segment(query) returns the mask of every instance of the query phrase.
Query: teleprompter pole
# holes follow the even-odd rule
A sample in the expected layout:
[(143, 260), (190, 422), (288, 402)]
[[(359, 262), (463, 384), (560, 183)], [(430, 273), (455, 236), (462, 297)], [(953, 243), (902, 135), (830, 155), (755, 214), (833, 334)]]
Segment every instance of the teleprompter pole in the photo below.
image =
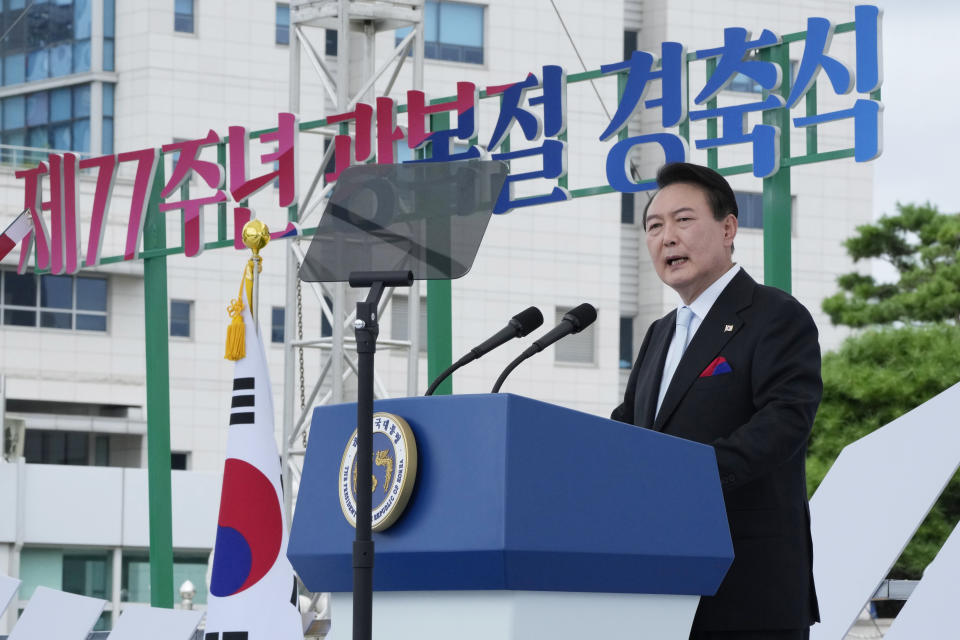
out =
[(372, 608), (374, 549), (371, 527), (372, 523), (372, 480), (373, 434), (372, 430), (374, 391), (374, 360), (379, 329), (377, 309), (385, 287), (408, 286), (413, 282), (413, 274), (409, 271), (357, 272), (350, 274), (349, 283), (351, 287), (370, 287), (367, 298), (357, 303), (356, 319), (354, 324), (358, 357), (357, 435), (358, 439), (357, 466), (357, 511), (355, 539), (353, 549), (353, 640), (372, 640)]

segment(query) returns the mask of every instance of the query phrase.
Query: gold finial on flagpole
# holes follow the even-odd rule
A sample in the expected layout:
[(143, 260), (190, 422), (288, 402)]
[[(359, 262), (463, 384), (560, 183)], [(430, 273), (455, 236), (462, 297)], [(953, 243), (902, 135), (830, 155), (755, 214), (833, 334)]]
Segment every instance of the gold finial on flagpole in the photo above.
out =
[(262, 269), (262, 259), (259, 252), (270, 242), (270, 233), (267, 225), (257, 218), (247, 222), (244, 226), (241, 233), (242, 241), (253, 253), (254, 268), (248, 271), (247, 277), (252, 278), (252, 285), (248, 292), (250, 296), (251, 314), (253, 318), (257, 333), (259, 334), (259, 276)]
[(228, 305), (228, 314), (232, 320), (228, 327), (225, 350), (225, 358), (234, 361), (245, 358), (245, 333), (242, 313), (245, 293), (250, 307), (250, 312), (254, 322), (255, 330), (259, 335), (258, 311), (259, 283), (259, 275), (262, 268), (262, 259), (259, 253), (268, 243), (270, 239), (269, 229), (262, 221), (254, 219), (246, 223), (241, 232), (241, 238), (245, 246), (251, 249), (253, 256), (248, 260), (237, 298)]

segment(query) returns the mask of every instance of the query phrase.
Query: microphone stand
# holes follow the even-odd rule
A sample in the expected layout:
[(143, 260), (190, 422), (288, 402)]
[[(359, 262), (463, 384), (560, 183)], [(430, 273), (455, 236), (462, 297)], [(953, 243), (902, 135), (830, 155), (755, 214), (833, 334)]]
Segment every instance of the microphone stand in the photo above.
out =
[(370, 287), (367, 298), (356, 305), (356, 319), (354, 324), (358, 357), (357, 449), (357, 511), (355, 540), (353, 546), (353, 640), (372, 640), (372, 612), (374, 545), (372, 538), (372, 460), (374, 381), (374, 359), (379, 328), (377, 311), (379, 302), (386, 287), (409, 286), (413, 281), (413, 273), (409, 271), (352, 272), (349, 277), (350, 287)]

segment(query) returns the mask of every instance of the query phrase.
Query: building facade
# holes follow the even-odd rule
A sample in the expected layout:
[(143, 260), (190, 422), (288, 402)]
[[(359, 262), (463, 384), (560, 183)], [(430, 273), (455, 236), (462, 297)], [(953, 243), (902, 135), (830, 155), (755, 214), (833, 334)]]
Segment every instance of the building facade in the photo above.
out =
[[(0, 510), (16, 517), (0, 519), (0, 570), (22, 578), (21, 606), (39, 584), (111, 600), (99, 627), (107, 629), (126, 602), (148, 602), (144, 292), (142, 263), (132, 260), (83, 270), (75, 276), (16, 275), (17, 250), (0, 265), (0, 369), (5, 379), (6, 419), (24, 428), (23, 457), (0, 461)], [(259, 129), (276, 126), (278, 113), (289, 109), (290, 5), (260, 0), (58, 0), (47, 2), (3, 0), (2, 81), (0, 101), (0, 220), (10, 221), (22, 208), (24, 187), (14, 173), (46, 158), (47, 150), (72, 150), (84, 157), (123, 152), (226, 133), (230, 124)], [(611, 193), (540, 206), (524, 206), (492, 219), (473, 269), (452, 285), (453, 357), (485, 339), (521, 309), (535, 303), (551, 326), (568, 309), (586, 300), (600, 311), (593, 327), (549, 349), (514, 372), (502, 390), (604, 416), (617, 404), (630, 365), (648, 324), (677, 305), (676, 295), (660, 283), (646, 254), (640, 218), (649, 191), (630, 196)], [(633, 48), (659, 52), (661, 41), (681, 42), (689, 51), (720, 46), (726, 25), (786, 34), (803, 31), (810, 15), (852, 22), (853, 4), (845, 0), (819, 0), (801, 5), (724, 0), (706, 10), (691, 0), (609, 0), (599, 5), (574, 2), (532, 3), (428, 1), (425, 6), (425, 89), (431, 97), (452, 95), (459, 80), (484, 88), (518, 81), (550, 64), (562, 65), (570, 75), (622, 60)], [(233, 368), (223, 357), (227, 301), (236, 294), (247, 253), (228, 248), (168, 258), (170, 390), (176, 584), (189, 578), (197, 587), (196, 604), (205, 604), (207, 559), (213, 544)], [(835, 291), (834, 278), (853, 268), (840, 242), (871, 217), (872, 169), (850, 159), (793, 167), (793, 291), (818, 322), (823, 350), (836, 347), (845, 335), (820, 312), (820, 301)], [(598, 140), (618, 104), (615, 78), (569, 84), (566, 98), (568, 179), (571, 190), (606, 184), (605, 161), (612, 142)], [(279, 240), (265, 248), (259, 320), (270, 362), (280, 438), (286, 314), (299, 313), (306, 335), (331, 333), (306, 286), (301, 310), (285, 307), (286, 256)], [(742, 206), (735, 258), (759, 281), (763, 276), (761, 181), (748, 174), (730, 178)], [(115, 184), (102, 255), (121, 255), (134, 182), (133, 168), (121, 166)], [(486, 393), (520, 346), (507, 345), (454, 375), (455, 393)], [(302, 64), (300, 121), (317, 120), (337, 112), (309, 64)], [(379, 350), (376, 367), (390, 396), (405, 395), (408, 353), (398, 348)], [(307, 27), (306, 32), (325, 64), (336, 70), (338, 47), (349, 46), (355, 60), (365, 55), (360, 35), (338, 41), (336, 32)], [(301, 196), (321, 163), (325, 137), (303, 133), (298, 137)], [(408, 298), (398, 292), (384, 314), (381, 337), (406, 341)], [(250, 200), (259, 217), (276, 229), (287, 219), (270, 187)], [(825, 150), (852, 147), (853, 125), (844, 121), (821, 128), (818, 139)], [(757, 101), (759, 87), (740, 76), (717, 97), (721, 105)], [(662, 130), (658, 112), (642, 109), (629, 119), (630, 135)], [(479, 143), (490, 139), (497, 118), (498, 102), (485, 100), (479, 109)], [(642, 176), (651, 177), (664, 156), (645, 147), (632, 159)], [(404, 32), (377, 33), (374, 67), (385, 61)], [(328, 352), (305, 350), (304, 385), (308, 392)], [(721, 148), (721, 167), (750, 163), (750, 144)], [(821, 77), (821, 105), (829, 110), (848, 107), (852, 97), (835, 95)], [(88, 210), (96, 188), (95, 175), (79, 176), (81, 210)], [(414, 77), (406, 64), (390, 95), (403, 104)], [(831, 55), (853, 61), (852, 33), (834, 38)], [(537, 195), (553, 187), (543, 180), (518, 185), (517, 195)], [(690, 65), (691, 96), (704, 84), (703, 66)], [(180, 237), (180, 215), (168, 215), (168, 243)], [(691, 141), (708, 136), (705, 122), (690, 125)], [(796, 150), (805, 144), (802, 131), (783, 132)], [(511, 171), (536, 170), (535, 161), (514, 160)], [(428, 385), (425, 353), (420, 353), (420, 390)], [(216, 215), (204, 222), (210, 240), (216, 235)], [(691, 146), (692, 161), (706, 162), (706, 153)], [(523, 137), (515, 125), (513, 149), (523, 148)], [(381, 77), (372, 92), (381, 96), (388, 78)], [(172, 170), (173, 154), (164, 154), (165, 176)], [(189, 189), (203, 194), (203, 181), (193, 178)], [(791, 60), (800, 57), (803, 43), (791, 45)]]

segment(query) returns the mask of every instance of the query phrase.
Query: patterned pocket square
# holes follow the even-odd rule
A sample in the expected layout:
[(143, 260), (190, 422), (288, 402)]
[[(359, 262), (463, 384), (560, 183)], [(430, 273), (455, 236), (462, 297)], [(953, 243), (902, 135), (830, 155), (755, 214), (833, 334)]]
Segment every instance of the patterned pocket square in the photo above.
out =
[(699, 377), (701, 378), (710, 377), (722, 374), (731, 373), (732, 369), (724, 357), (716, 357), (703, 371)]

